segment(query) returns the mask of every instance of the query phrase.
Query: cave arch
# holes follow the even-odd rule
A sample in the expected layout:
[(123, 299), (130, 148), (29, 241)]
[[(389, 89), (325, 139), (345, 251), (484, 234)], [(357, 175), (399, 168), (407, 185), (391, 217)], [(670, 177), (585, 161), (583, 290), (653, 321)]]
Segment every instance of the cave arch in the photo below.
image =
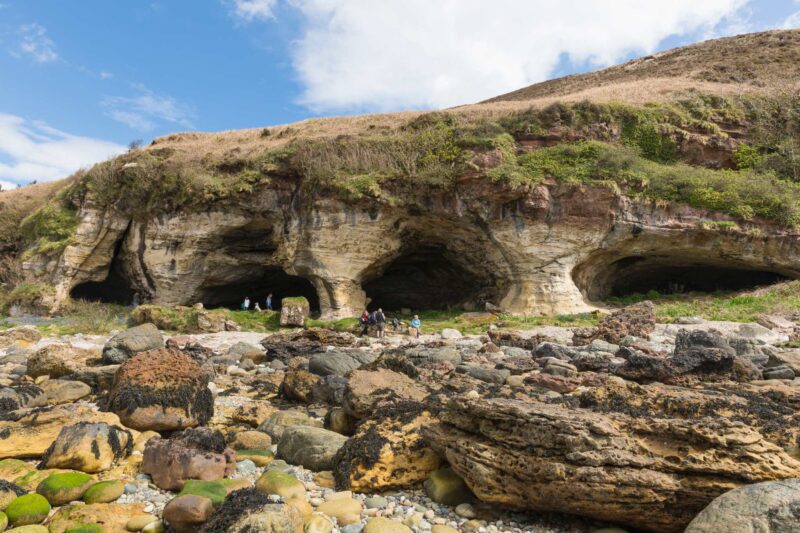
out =
[(422, 310), (473, 309), (498, 298), (498, 291), (495, 280), (488, 267), (476, 268), (474, 263), (438, 244), (428, 244), (411, 247), (403, 251), (378, 274), (373, 276), (362, 285), (369, 301), (370, 308), (381, 308), (394, 311), (404, 308)]
[(636, 293), (645, 294), (651, 290), (666, 294), (696, 292), (711, 293), (719, 291), (735, 291), (751, 289), (798, 277), (787, 271), (723, 258), (703, 257), (703, 251), (699, 250), (688, 253), (632, 255), (621, 257), (605, 257), (590, 259), (577, 267), (573, 272), (573, 279), (585, 297), (591, 301), (602, 301), (612, 297), (621, 297)]
[(309, 301), (311, 311), (315, 313), (320, 310), (320, 304), (317, 292), (313, 284), (306, 278), (287, 274), (282, 268), (273, 266), (257, 266), (253, 265), (243, 269), (237, 269), (229, 279), (223, 280), (209, 280), (206, 285), (200, 289), (198, 299), (206, 308), (214, 308), (221, 307), (233, 309), (239, 309), (241, 304), (245, 297), (249, 297), (252, 303), (258, 302), (261, 307), (265, 309), (265, 301), (268, 294), (273, 293), (273, 309), (279, 309), (281, 299), (285, 297), (292, 297), (303, 296)]

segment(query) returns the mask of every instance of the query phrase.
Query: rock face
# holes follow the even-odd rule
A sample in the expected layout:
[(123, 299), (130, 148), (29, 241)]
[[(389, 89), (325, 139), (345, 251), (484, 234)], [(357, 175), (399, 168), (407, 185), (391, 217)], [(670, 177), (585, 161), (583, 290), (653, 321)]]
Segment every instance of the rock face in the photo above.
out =
[(42, 459), (41, 468), (58, 468), (79, 470), (83, 472), (92, 473), (108, 470), (115, 461), (128, 457), (133, 449), (133, 438), (130, 431), (103, 423), (79, 423), (63, 428)]
[(137, 353), (164, 347), (164, 340), (156, 326), (152, 324), (142, 324), (142, 325), (119, 332), (110, 339), (103, 348), (102, 357), (103, 364), (120, 364), (127, 360)]
[[(562, 405), (535, 400), (475, 399), (460, 397), (451, 401), (440, 415), (442, 423), (423, 429), (423, 434), (481, 500), (519, 509), (564, 512), (631, 525), (651, 532), (681, 531), (703, 507), (723, 492), (743, 484), (800, 476), (800, 463), (788, 455), (767, 433), (776, 427), (773, 414), (761, 409), (756, 400), (726, 402), (725, 397), (711, 391), (695, 396), (696, 409), (676, 409), (671, 401), (657, 400), (659, 386), (637, 388), (627, 391), (612, 386), (597, 389), (593, 398), (586, 398), (584, 407)], [(655, 400), (641, 405), (632, 390), (644, 390), (644, 396)], [(737, 413), (732, 418), (713, 414), (713, 410)], [(751, 419), (751, 427), (733, 419)], [(788, 439), (791, 433), (781, 432)]]
[[(86, 282), (103, 282), (114, 263), (144, 302), (187, 305), (220, 303), (226, 285), (301, 278), (299, 286), (316, 293), (323, 319), (359, 316), (368, 299), (392, 289), (392, 265), (426, 264), (448, 273), (451, 285), (412, 286), (407, 292), (419, 302), (434, 298), (480, 307), (489, 302), (508, 312), (541, 314), (581, 312), (593, 309), (590, 302), (612, 294), (617, 278), (663, 279), (665, 268), (771, 272), (792, 277), (799, 276), (797, 235), (766, 223), (750, 222), (754, 232), (722, 232), (697, 223), (719, 220), (721, 215), (683, 206), (663, 206), (628, 198), (607, 188), (546, 182), (537, 186), (512, 188), (489, 180), (460, 179), (454, 188), (419, 200), (425, 206), (420, 214), (417, 201), (398, 206), (367, 198), (355, 203), (328, 194), (297, 198), (296, 183), (274, 177), (271, 186), (262, 187), (233, 205), (207, 205), (205, 209), (174, 212), (142, 221), (130, 219), (119, 210), (101, 210), (88, 203), (80, 207), (78, 228), (71, 243), (56, 262), (30, 261), (29, 273), (56, 285), (56, 301), (64, 301), (72, 289)], [(255, 241), (259, 245), (245, 253), (240, 251)]]
[(179, 350), (174, 348), (164, 348), (140, 353), (121, 365), (116, 374), (108, 399), (108, 408), (119, 416), (125, 426), (142, 431), (148, 430), (163, 431), (177, 430), (204, 424), (213, 416), (213, 398), (208, 386), (208, 377), (197, 363)]
[(729, 533), (748, 533), (752, 532), (779, 533), (796, 531), (800, 525), (800, 479), (777, 480), (745, 486), (728, 492), (716, 498), (699, 514), (694, 518), (684, 533), (714, 533), (723, 531)]
[(220, 479), (231, 475), (235, 469), (235, 452), (226, 447), (222, 435), (207, 428), (188, 429), (177, 436), (170, 439), (153, 438), (148, 441), (144, 451), (141, 472), (151, 475), (155, 484), (164, 490), (176, 490), (182, 488), (186, 480), (193, 479), (208, 481)]

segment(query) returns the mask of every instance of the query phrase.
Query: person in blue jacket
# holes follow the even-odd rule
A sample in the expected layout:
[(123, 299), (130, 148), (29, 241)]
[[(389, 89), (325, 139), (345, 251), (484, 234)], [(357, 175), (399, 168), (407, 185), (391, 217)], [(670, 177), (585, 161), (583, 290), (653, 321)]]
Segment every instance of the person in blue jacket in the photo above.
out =
[(419, 319), (418, 315), (414, 315), (413, 319), (411, 320), (410, 329), (410, 333), (415, 335), (416, 339), (420, 337), (420, 333), (421, 323)]

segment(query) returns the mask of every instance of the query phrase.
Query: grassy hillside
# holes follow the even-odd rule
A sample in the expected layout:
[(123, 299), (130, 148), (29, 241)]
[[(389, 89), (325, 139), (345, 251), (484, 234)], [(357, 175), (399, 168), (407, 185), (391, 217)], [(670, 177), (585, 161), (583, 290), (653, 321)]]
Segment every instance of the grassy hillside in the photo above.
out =
[(623, 64), (593, 72), (564, 77), (540, 83), (489, 99), (488, 103), (523, 101), (552, 98), (600, 100), (616, 94), (613, 98), (634, 101), (645, 99), (662, 99), (658, 93), (691, 90), (723, 94), (759, 93), (777, 87), (796, 86), (800, 77), (800, 30), (777, 30), (712, 40), (639, 58)]

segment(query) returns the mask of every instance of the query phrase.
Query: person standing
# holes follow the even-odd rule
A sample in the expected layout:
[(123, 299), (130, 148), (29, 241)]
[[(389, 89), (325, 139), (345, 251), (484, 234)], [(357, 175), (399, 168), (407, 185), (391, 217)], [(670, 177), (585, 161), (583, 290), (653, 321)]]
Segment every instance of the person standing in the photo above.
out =
[(368, 332), (370, 316), (367, 310), (364, 310), (359, 320), (361, 327), (361, 331), (360, 336), (364, 337)]
[(244, 310), (249, 310), (250, 306), (250, 301), (249, 297), (245, 297), (245, 298), (241, 306), (241, 309)]
[(378, 338), (384, 338), (386, 322), (386, 317), (381, 308), (379, 308), (375, 314), (375, 320), (377, 327), (377, 334)]
[(272, 300), (273, 294), (271, 293), (269, 293), (266, 299), (266, 310), (270, 310), (269, 311), (273, 310), (272, 304)]
[(410, 329), (410, 333), (415, 335), (416, 339), (420, 338), (420, 334), (421, 322), (418, 315), (414, 315), (414, 316), (411, 322)]

